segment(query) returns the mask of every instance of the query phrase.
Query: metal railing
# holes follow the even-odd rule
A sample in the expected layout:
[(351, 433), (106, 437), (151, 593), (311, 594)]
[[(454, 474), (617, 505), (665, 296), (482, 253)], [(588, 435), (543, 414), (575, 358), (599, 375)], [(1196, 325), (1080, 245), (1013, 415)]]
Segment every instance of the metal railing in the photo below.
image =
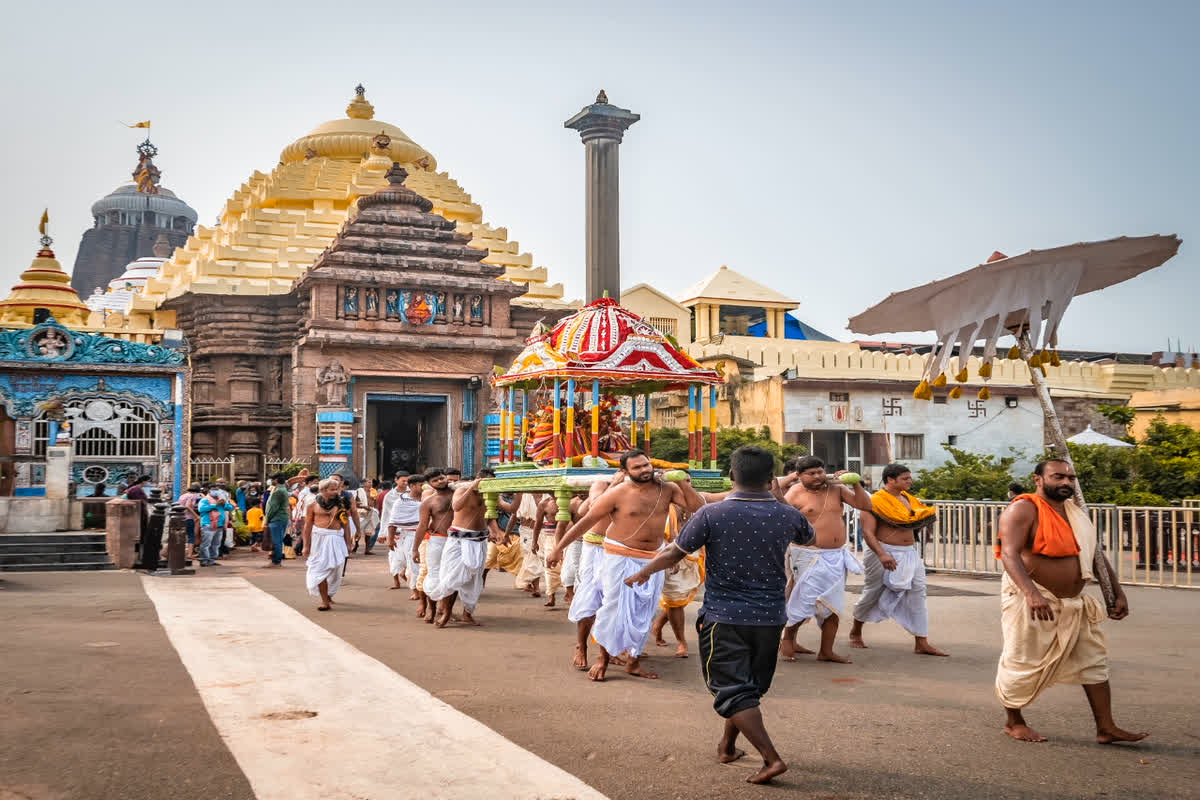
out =
[[(1200, 588), (1200, 507), (1190, 504), (1180, 507), (1135, 507), (1089, 504), (1089, 513), (1100, 539), (1121, 583), (1131, 585)], [(999, 575), (1003, 568), (993, 552), (997, 541), (999, 517), (1008, 503), (990, 501), (933, 501), (939, 511), (936, 523), (918, 533), (917, 541), (928, 569), (976, 575)], [(864, 547), (858, 534), (853, 511), (845, 514), (850, 547), (860, 555)]]
[(195, 457), (189, 460), (188, 483), (202, 483), (215, 481), (219, 478), (225, 478), (228, 483), (233, 484), (234, 456), (223, 458)]

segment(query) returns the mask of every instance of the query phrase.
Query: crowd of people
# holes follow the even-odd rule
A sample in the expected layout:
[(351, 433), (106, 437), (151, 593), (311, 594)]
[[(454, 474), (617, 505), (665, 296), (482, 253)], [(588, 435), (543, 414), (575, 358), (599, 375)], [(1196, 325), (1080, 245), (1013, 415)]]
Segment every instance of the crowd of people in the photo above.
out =
[[(500, 495), (496, 518), (490, 518), (479, 483), (495, 475), (487, 468), (466, 481), (457, 470), (435, 469), (416, 475), (399, 472), (387, 492), (376, 482), (351, 490), (342, 477), (275, 476), (268, 491), (240, 485), (232, 494), (222, 482), (193, 486), (183, 500), (202, 566), (216, 563), (229, 514), (262, 505), (262, 548), (277, 567), (286, 555), (306, 556), (306, 585), (322, 612), (332, 610), (352, 551), (371, 555), (383, 537), (391, 589), (408, 588), (417, 618), (438, 628), (479, 625), (477, 609), (489, 571), (500, 571), (513, 579), (513, 587), (554, 607), (561, 591), (573, 630), (571, 664), (601, 683), (614, 665), (637, 678), (658, 678), (644, 663), (649, 642), (665, 647), (668, 624), (676, 641), (675, 657), (689, 657), (683, 609), (703, 594), (696, 624), (702, 677), (724, 722), (716, 758), (727, 763), (746, 755), (735, 744), (744, 735), (764, 761), (748, 781), (765, 784), (787, 769), (765, 729), (759, 707), (779, 663), (807, 653), (824, 662), (851, 663), (834, 649), (845, 611), (846, 574), (863, 573), (863, 590), (853, 609), (848, 641), (852, 648), (866, 648), (864, 624), (893, 620), (912, 636), (916, 655), (948, 656), (930, 642), (925, 566), (916, 545), (916, 532), (933, 522), (937, 510), (910, 493), (912, 474), (900, 463), (885, 467), (880, 490), (867, 492), (858, 475), (827, 471), (819, 458), (792, 458), (778, 478), (771, 452), (744, 446), (731, 457), (732, 491), (699, 493), (685, 476), (664, 476), (640, 450), (623, 454), (618, 472), (598, 479), (568, 503), (547, 492)], [(1036, 492), (1016, 495), (1000, 520), (1004, 647), (996, 677), (996, 691), (1007, 712), (1006, 733), (1022, 741), (1045, 741), (1025, 721), (1021, 711), (1052, 683), (1082, 683), (1094, 713), (1098, 742), (1138, 741), (1147, 734), (1124, 731), (1113, 723), (1102, 618), (1122, 619), (1129, 609), (1118, 584), (1115, 605), (1106, 610), (1082, 588), (1093, 573), (1094, 529), (1070, 501), (1075, 475), (1065, 461), (1040, 462), (1034, 477)], [(867, 546), (861, 565), (847, 546), (846, 507), (858, 512), (851, 528)], [(796, 632), (810, 620), (821, 630), (816, 653), (798, 645)]]

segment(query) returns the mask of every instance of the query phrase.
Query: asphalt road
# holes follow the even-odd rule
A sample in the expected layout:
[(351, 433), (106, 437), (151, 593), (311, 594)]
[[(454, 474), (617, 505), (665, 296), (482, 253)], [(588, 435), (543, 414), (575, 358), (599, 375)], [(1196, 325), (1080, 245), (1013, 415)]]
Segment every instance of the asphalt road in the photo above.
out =
[[(1197, 696), (1199, 594), (1180, 590), (1129, 588), (1133, 616), (1108, 626), (1117, 723), (1150, 730), (1153, 737), (1137, 747), (1098, 747), (1082, 690), (1054, 686), (1029, 709), (1028, 719), (1052, 742), (1036, 746), (1005, 738), (992, 688), (999, 641), (997, 582), (931, 575), (931, 640), (953, 655), (940, 660), (911, 654), (911, 638), (890, 623), (867, 626), (869, 650), (848, 651), (855, 664), (781, 663), (764, 708), (767, 725), (791, 769), (774, 788), (744, 785), (752, 764), (720, 766), (713, 759), (720, 722), (699, 679), (698, 658), (676, 660), (664, 649), (649, 662), (663, 677), (653, 682), (626, 677), (616, 669), (605, 684), (594, 684), (569, 664), (573, 639), (565, 614), (515, 591), (506, 575), (493, 572), (477, 613), (485, 627), (436, 630), (415, 619), (407, 591), (389, 591), (384, 557), (353, 558), (335, 612), (318, 614), (303, 587), (303, 564), (289, 561), (282, 570), (261, 569), (248, 557), (234, 558), (204, 576), (239, 575), (444, 701), (613, 798), (894, 797), (966, 798), (1195, 797), (1200, 774), (1200, 708)], [(219, 737), (134, 575), (126, 573), (9, 575), (0, 585), (0, 621), (6, 656), (0, 663), (4, 702), (0, 734), (0, 796), (51, 798), (251, 798), (250, 788)], [(375, 742), (346, 742), (346, 761), (390, 757), (385, 738)], [(262, 664), (264, 670), (291, 670), (303, 681), (298, 665)], [(801, 643), (815, 646), (816, 630), (802, 630)], [(395, 797), (406, 797), (399, 768)]]

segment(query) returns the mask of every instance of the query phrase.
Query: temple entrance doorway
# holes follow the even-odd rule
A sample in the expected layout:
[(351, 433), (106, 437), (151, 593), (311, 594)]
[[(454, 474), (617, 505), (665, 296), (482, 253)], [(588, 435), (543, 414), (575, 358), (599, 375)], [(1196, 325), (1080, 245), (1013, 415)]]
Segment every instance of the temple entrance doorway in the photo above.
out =
[(416, 473), (449, 465), (449, 432), (446, 396), (437, 395), (381, 395), (369, 394), (367, 398), (363, 477), (381, 478), (385, 486), (391, 486), (391, 475), (400, 470)]

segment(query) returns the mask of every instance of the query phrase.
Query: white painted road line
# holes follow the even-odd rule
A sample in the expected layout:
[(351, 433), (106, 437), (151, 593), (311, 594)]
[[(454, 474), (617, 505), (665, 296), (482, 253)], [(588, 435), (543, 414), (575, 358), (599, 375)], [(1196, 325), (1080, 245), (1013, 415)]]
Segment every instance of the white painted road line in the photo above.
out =
[[(416, 797), (438, 800), (604, 800), (604, 796), (573, 776), (448, 705), (242, 578), (180, 579), (143, 577), (143, 584), (172, 643), (193, 680), (217, 729), (260, 800), (397, 800)], [(390, 756), (364, 758), (364, 753), (377, 753), (385, 743)]]

